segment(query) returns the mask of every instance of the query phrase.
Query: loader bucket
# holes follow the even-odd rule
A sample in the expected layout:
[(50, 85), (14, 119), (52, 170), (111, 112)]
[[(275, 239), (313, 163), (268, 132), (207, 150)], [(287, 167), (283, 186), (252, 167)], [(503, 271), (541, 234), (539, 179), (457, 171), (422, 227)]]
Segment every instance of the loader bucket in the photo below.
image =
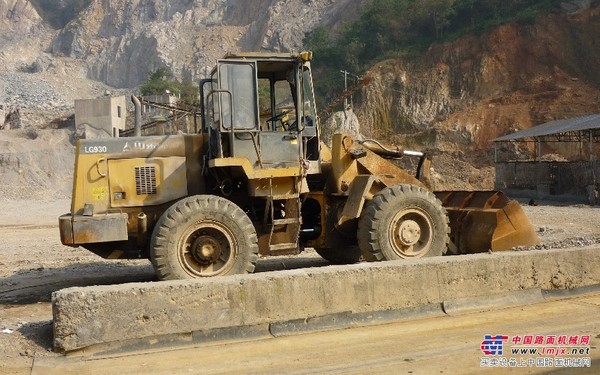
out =
[(509, 250), (517, 246), (533, 246), (539, 244), (539, 240), (532, 225), (518, 202), (510, 198), (500, 191), (440, 191), (435, 193), (447, 211), (449, 216), (451, 231), (451, 240), (458, 249), (450, 249), (459, 254)]

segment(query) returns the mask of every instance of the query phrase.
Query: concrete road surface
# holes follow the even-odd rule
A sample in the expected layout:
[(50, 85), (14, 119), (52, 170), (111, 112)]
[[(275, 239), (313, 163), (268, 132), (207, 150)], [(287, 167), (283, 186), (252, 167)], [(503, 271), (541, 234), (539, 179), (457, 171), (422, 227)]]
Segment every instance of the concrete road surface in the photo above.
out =
[(78, 356), (46, 358), (34, 358), (31, 374), (57, 374), (220, 374), (224, 373), (239, 374), (494, 374), (507, 372), (537, 374), (600, 374), (600, 294), (596, 293), (567, 298), (549, 300), (538, 304), (456, 316), (437, 316), (396, 323), (241, 342), (213, 343), (200, 346), (139, 353), (128, 353), (110, 357)]

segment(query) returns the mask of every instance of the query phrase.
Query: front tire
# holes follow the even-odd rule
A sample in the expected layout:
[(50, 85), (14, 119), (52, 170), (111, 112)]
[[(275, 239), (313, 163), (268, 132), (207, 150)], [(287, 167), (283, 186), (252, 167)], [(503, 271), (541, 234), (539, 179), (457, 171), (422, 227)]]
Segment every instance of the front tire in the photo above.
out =
[(199, 195), (186, 198), (174, 204), (160, 217), (153, 231), (150, 246), (150, 255), (152, 263), (160, 280), (187, 279), (246, 273), (253, 273), (258, 256), (258, 248), (256, 231), (248, 216), (236, 205), (230, 201), (221, 197), (209, 195)]
[(429, 191), (414, 185), (397, 185), (383, 189), (367, 204), (359, 221), (358, 238), (359, 246), (365, 259), (369, 261), (375, 261), (417, 258), (443, 255), (447, 251), (450, 230), (448, 216), (440, 201)]
[(345, 223), (340, 227), (336, 225), (338, 214), (343, 207), (343, 204), (339, 203), (331, 206), (328, 211), (326, 219), (326, 224), (325, 247), (321, 248), (315, 247), (315, 251), (322, 257), (329, 262), (333, 264), (351, 264), (359, 262), (361, 257), (361, 251), (358, 246), (356, 237), (358, 220), (352, 220)]
[(324, 259), (333, 264), (351, 264), (359, 262), (361, 258), (361, 252), (356, 242), (355, 236), (349, 236), (341, 232), (333, 226), (328, 230), (326, 242), (328, 247), (320, 248), (315, 248), (315, 251)]

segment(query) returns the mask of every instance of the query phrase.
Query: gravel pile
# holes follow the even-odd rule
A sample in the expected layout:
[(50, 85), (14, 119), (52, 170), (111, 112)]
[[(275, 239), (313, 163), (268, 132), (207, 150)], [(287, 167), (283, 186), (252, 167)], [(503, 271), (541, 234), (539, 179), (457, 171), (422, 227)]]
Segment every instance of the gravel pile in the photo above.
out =
[(0, 73), (0, 102), (12, 106), (24, 108), (51, 110), (59, 110), (68, 109), (73, 107), (73, 103), (69, 102), (55, 89), (54, 85), (48, 82), (36, 75), (25, 73), (18, 72), (14, 73)]

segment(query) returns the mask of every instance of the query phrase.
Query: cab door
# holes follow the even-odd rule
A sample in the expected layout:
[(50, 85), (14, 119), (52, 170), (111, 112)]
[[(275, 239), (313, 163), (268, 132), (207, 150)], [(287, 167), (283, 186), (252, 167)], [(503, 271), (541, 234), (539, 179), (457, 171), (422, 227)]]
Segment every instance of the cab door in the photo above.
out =
[(258, 124), (259, 120), (256, 69), (256, 63), (251, 61), (235, 60), (221, 60), (218, 64), (218, 109), (215, 114), (216, 121), (221, 135), (220, 140), (222, 144), (222, 157), (247, 158), (253, 166), (259, 164), (260, 145)]

